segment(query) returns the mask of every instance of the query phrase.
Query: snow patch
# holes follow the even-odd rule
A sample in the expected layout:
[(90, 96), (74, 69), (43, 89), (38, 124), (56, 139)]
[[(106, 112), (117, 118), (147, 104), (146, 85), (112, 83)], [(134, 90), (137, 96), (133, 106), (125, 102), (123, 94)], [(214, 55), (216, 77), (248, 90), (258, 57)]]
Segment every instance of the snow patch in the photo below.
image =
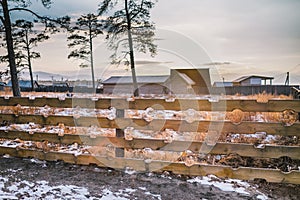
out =
[(267, 196), (258, 191), (254, 188), (250, 188), (252, 187), (246, 182), (240, 180), (234, 179), (230, 179), (222, 180), (215, 176), (211, 175), (207, 176), (201, 177), (196, 177), (192, 179), (187, 180), (187, 182), (192, 183), (197, 183), (205, 185), (210, 185), (218, 188), (226, 192), (234, 192), (247, 195), (250, 195), (249, 191), (254, 189), (255, 191), (259, 193), (258, 197), (262, 199), (263, 200), (269, 199), (267, 197)]
[(52, 186), (46, 181), (30, 182), (26, 180), (16, 182), (14, 181), (10, 181), (8, 178), (0, 176), (0, 199), (23, 199), (27, 200), (34, 199), (43, 199), (47, 200), (58, 199), (70, 199), (81, 200), (96, 199), (91, 196), (86, 188), (73, 185), (60, 185)]

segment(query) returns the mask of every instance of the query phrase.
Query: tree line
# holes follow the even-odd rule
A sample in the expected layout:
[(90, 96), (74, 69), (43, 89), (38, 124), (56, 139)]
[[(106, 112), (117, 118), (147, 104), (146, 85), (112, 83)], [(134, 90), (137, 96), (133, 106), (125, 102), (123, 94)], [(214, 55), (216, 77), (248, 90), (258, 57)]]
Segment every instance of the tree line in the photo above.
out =
[[(0, 0), (0, 16), (1, 24), (0, 28), (2, 41), (0, 47), (6, 48), (6, 55), (0, 55), (0, 62), (7, 63), (7, 69), (0, 72), (1, 76), (5, 74), (11, 77), (13, 95), (18, 97), (21, 96), (18, 78), (18, 74), (21, 70), (28, 69), (30, 76), (32, 91), (34, 88), (32, 59), (41, 58), (41, 54), (34, 49), (39, 43), (49, 40), (52, 35), (64, 30), (67, 34), (68, 47), (70, 48), (69, 59), (78, 59), (82, 61), (79, 67), (90, 67), (93, 86), (95, 92), (94, 57), (93, 47), (94, 45), (94, 39), (100, 35), (103, 35), (107, 43), (107, 49), (112, 50), (111, 63), (116, 65), (123, 64), (130, 66), (133, 83), (133, 91), (134, 96), (139, 96), (139, 92), (135, 68), (135, 52), (149, 53), (153, 57), (156, 53), (157, 46), (154, 44), (155, 28), (154, 24), (150, 18), (150, 11), (154, 6), (157, 0), (104, 0), (98, 4), (98, 10), (94, 13), (85, 13), (76, 19), (72, 19), (68, 16), (62, 16), (54, 18), (44, 16), (29, 8), (34, 3), (40, 3), (46, 8), (51, 9), (52, 0), (40, 0), (36, 2), (28, 0)], [(20, 19), (12, 20), (13, 12), (22, 12), (31, 14), (31, 20)]]

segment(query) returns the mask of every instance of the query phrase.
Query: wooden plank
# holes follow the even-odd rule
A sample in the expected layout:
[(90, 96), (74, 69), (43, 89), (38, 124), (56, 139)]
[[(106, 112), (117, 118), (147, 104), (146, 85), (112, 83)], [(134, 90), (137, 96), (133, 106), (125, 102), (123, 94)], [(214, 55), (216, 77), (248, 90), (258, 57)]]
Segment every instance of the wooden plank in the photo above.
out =
[[(254, 145), (250, 144), (225, 143), (216, 143), (216, 145), (211, 149), (210, 154), (225, 154), (236, 153), (241, 156), (249, 157), (264, 158), (279, 158), (285, 156), (289, 157), (293, 159), (299, 159), (300, 157), (300, 147), (298, 146), (285, 146), (267, 145), (262, 148), (255, 148)], [(197, 152), (197, 149), (202, 150), (198, 148), (200, 147), (193, 147), (193, 143), (189, 149), (194, 151)], [(205, 148), (205, 145), (204, 147), (201, 148)]]
[(166, 143), (162, 140), (148, 139), (134, 139), (131, 141), (127, 141), (123, 138), (113, 138), (115, 137), (107, 138), (101, 137), (93, 138), (89, 138), (81, 137), (88, 140), (82, 142), (85, 144), (93, 146), (100, 146), (104, 147), (111, 144), (118, 148), (133, 149), (139, 149), (150, 148), (153, 150), (165, 151), (176, 152), (182, 152), (186, 150), (190, 150), (196, 153), (212, 154), (219, 155), (224, 155), (232, 153), (236, 153), (242, 156), (262, 158), (279, 158), (283, 156), (287, 156), (293, 159), (300, 159), (300, 146), (287, 146), (267, 145), (262, 148), (256, 148), (251, 144), (227, 143), (217, 143), (213, 146), (210, 146), (203, 142), (181, 141), (174, 141), (171, 143)]
[(0, 121), (6, 121), (11, 123), (22, 124), (26, 124), (30, 122), (33, 122), (37, 124), (46, 125), (57, 125), (60, 123), (70, 126), (75, 126), (73, 116), (57, 116), (53, 115), (46, 117), (45, 117), (42, 115), (19, 115), (17, 116), (13, 114), (0, 114)]
[(0, 114), (0, 122), (7, 121), (13, 123), (21, 124), (25, 124), (29, 122), (33, 122), (37, 124), (46, 125), (58, 125), (60, 122), (67, 126), (80, 126), (84, 127), (97, 126), (103, 128), (111, 128), (124, 129), (128, 127), (132, 127), (139, 130), (151, 130), (158, 131), (168, 129), (173, 129), (174, 131), (187, 132), (200, 132), (215, 131), (225, 133), (229, 133), (252, 134), (258, 132), (265, 132), (269, 134), (287, 136), (300, 136), (300, 123), (298, 122), (290, 126), (284, 126), (280, 123), (249, 122), (243, 122), (239, 124), (233, 124), (227, 121), (196, 121), (192, 123), (189, 123), (185, 121), (177, 120), (171, 120), (155, 119), (150, 122), (148, 122), (142, 119), (118, 118), (114, 120), (110, 120), (105, 118), (87, 117), (81, 117), (77, 119), (73, 118), (73, 116), (57, 116), (53, 115), (46, 117), (39, 115), (24, 115), (16, 116), (13, 114)]
[(9, 155), (13, 157), (16, 157), (17, 155), (17, 149), (15, 148), (8, 147), (4, 147), (0, 146), (0, 155)]
[(175, 174), (178, 174), (194, 176), (203, 176), (212, 174), (222, 178), (229, 178), (245, 180), (264, 179), (269, 182), (300, 184), (300, 171), (293, 171), (286, 173), (284, 173), (276, 169), (254, 168), (241, 167), (236, 169), (234, 169), (228, 166), (208, 165), (199, 164), (189, 167), (182, 163), (174, 163), (162, 161), (148, 161), (133, 159), (117, 158), (111, 159), (111, 160), (105, 157), (86, 155), (74, 156), (73, 154), (56, 152), (51, 152), (47, 153), (40, 151), (29, 150), (27, 149), (17, 150), (13, 148), (5, 147), (0, 147), (0, 154), (10, 154), (11, 156), (24, 157), (32, 157), (44, 160), (48, 160), (52, 161), (57, 160), (61, 160), (68, 163), (79, 164), (96, 164), (103, 168), (103, 166), (118, 169), (125, 169), (129, 168), (137, 171), (146, 172), (158, 172), (169, 171)]
[(188, 167), (183, 163), (170, 163), (166, 162), (164, 163), (160, 161), (154, 161), (149, 164), (149, 170), (152, 171), (154, 170), (160, 172), (166, 171), (170, 171), (176, 174), (181, 174), (194, 176), (198, 176), (215, 175), (221, 178), (230, 178), (243, 180), (247, 180), (264, 179), (269, 182), (283, 183), (300, 184), (300, 171), (293, 171), (286, 173), (282, 172), (279, 170), (275, 169), (253, 168), (241, 167), (234, 169), (228, 166), (204, 165), (195, 165)]
[(162, 140), (156, 139), (135, 139), (128, 141), (123, 138), (111, 137), (104, 137), (100, 136), (93, 138), (87, 135), (82, 135), (66, 134), (62, 136), (58, 136), (58, 134), (50, 133), (39, 133), (29, 134), (28, 132), (16, 131), (0, 131), (0, 138), (9, 139), (13, 140), (17, 138), (27, 141), (38, 141), (40, 142), (45, 141), (57, 143), (68, 144), (79, 143), (77, 144), (84, 145), (104, 147), (110, 144), (117, 148), (134, 149), (139, 149), (150, 148), (153, 150), (182, 152), (186, 150), (190, 150), (196, 153), (212, 154), (221, 155), (233, 153), (236, 153), (242, 156), (264, 158), (278, 158), (283, 156), (287, 156), (293, 159), (300, 159), (300, 146), (267, 145), (262, 148), (255, 148), (253, 144), (231, 143), (221, 143), (219, 142), (212, 146), (208, 145), (204, 142), (182, 141), (174, 141), (171, 143), (166, 143)]
[(300, 100), (270, 100), (266, 103), (260, 103), (255, 100), (220, 100), (217, 102), (211, 102), (208, 100), (203, 100), (181, 99), (177, 99), (173, 102), (167, 102), (163, 99), (136, 99), (135, 101), (129, 102), (128, 108), (131, 109), (143, 110), (151, 106), (153, 109), (172, 110), (183, 110), (192, 109), (202, 111), (231, 111), (235, 109), (239, 109), (245, 112), (279, 112), (283, 111), (287, 109), (291, 109), (297, 112), (300, 112)]
[(81, 138), (86, 137), (90, 137), (88, 136), (80, 135), (76, 135), (66, 134), (62, 136), (60, 136), (56, 133), (55, 133), (35, 132), (30, 134), (29, 132), (21, 131), (6, 131), (0, 130), (0, 138), (11, 140), (17, 139), (18, 138), (25, 141), (35, 141), (39, 142), (46, 141), (55, 143), (70, 144), (76, 143), (80, 144), (84, 144), (82, 143), (83, 139)]
[(8, 99), (3, 98), (5, 97), (0, 97), (0, 106), (15, 106), (17, 105), (35, 107), (43, 107), (47, 105), (51, 107), (66, 108), (74, 108), (78, 106), (82, 108), (88, 108), (92, 109), (96, 108), (101, 109), (106, 109), (110, 107), (111, 105), (111, 99), (102, 99), (94, 100), (90, 98), (67, 98), (63, 99), (55, 98), (45, 98), (37, 97), (33, 99), (29, 99), (28, 97), (12, 97)]
[[(282, 123), (273, 123), (267, 122), (269, 123), (259, 122), (243, 122), (240, 124), (235, 125), (230, 122), (225, 122), (222, 131), (224, 133), (232, 133), (249, 134), (259, 132), (265, 132), (268, 134), (286, 136), (300, 136), (300, 122), (296, 123), (291, 126), (285, 126), (284, 127)], [(215, 123), (213, 121), (211, 127), (213, 127)]]
[(46, 105), (53, 107), (68, 108), (73, 108), (78, 106), (82, 108), (102, 109), (106, 109), (110, 107), (114, 107), (117, 109), (132, 109), (143, 110), (149, 107), (156, 109), (165, 110), (178, 110), (176, 111), (191, 109), (202, 111), (231, 111), (235, 109), (239, 109), (245, 112), (279, 112), (283, 111), (287, 109), (291, 109), (296, 112), (300, 112), (300, 100), (270, 100), (266, 103), (260, 103), (255, 100), (220, 100), (217, 102), (211, 102), (208, 100), (177, 99), (173, 102), (168, 102), (164, 99), (141, 99), (137, 98), (133, 101), (128, 101), (123, 98), (99, 98), (98, 100), (90, 98), (66, 98), (62, 100), (55, 98), (44, 98), (38, 97), (34, 99), (30, 99), (27, 97), (12, 97), (6, 100), (4, 97), (0, 97), (0, 106), (15, 106), (19, 104), (23, 106), (42, 107)]
[(227, 111), (231, 111), (235, 109), (239, 109), (245, 112), (281, 112), (287, 109), (290, 109), (295, 111), (296, 112), (300, 112), (300, 101), (298, 100), (270, 100), (266, 103), (260, 103), (255, 100), (227, 100), (226, 104), (227, 110)]
[(3, 98), (5, 97), (0, 97), (0, 106), (15, 106), (19, 104), (19, 105), (24, 106), (38, 107), (42, 107), (46, 105), (53, 107), (71, 107), (72, 103), (72, 99), (68, 98), (67, 98), (64, 100), (60, 100), (57, 98), (48, 98), (38, 97), (34, 99), (30, 99), (27, 97), (12, 97), (8, 99)]
[[(134, 119), (122, 118), (113, 120), (109, 120), (104, 118), (81, 117), (81, 118), (74, 120), (77, 126), (90, 126), (94, 125), (98, 126), (102, 128), (111, 128), (124, 129), (128, 127), (132, 127), (138, 130), (145, 130), (162, 131), (166, 129), (171, 129), (175, 131), (186, 132), (200, 132), (215, 131), (225, 133), (229, 133), (252, 134), (258, 132), (265, 132), (269, 134), (287, 136), (300, 136), (300, 123), (296, 123), (291, 126), (284, 126), (280, 123), (273, 123), (251, 122), (243, 122), (239, 124), (233, 124), (227, 121), (196, 121), (192, 123), (189, 123), (185, 121), (177, 120), (171, 120), (155, 119), (150, 122), (148, 122), (142, 119)], [(75, 123), (67, 123), (71, 121), (64, 120), (70, 127)]]

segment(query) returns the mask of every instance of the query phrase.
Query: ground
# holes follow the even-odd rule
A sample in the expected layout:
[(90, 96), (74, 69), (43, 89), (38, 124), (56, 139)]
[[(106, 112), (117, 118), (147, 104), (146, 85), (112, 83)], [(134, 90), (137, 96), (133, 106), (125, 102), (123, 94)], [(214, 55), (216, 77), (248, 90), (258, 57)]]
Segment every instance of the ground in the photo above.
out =
[(13, 158), (5, 156), (0, 156), (0, 199), (86, 199), (102, 199), (107, 200), (118, 199), (122, 200), (131, 199), (194, 199), (263, 199), (298, 199), (300, 196), (300, 185), (266, 183), (265, 181), (247, 182), (236, 180), (223, 180), (213, 176), (207, 177), (191, 177), (174, 175), (167, 173), (160, 174), (148, 173), (139, 173), (127, 170), (121, 171), (93, 166), (83, 166), (68, 164), (61, 162), (49, 162), (32, 159)]

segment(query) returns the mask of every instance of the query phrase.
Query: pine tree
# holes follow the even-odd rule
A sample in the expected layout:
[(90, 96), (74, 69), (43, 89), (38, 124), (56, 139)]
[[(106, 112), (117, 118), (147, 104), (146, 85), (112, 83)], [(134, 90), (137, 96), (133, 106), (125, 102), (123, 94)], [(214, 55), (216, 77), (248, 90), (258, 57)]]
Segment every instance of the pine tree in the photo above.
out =
[[(33, 48), (37, 46), (37, 44), (44, 41), (49, 39), (50, 38), (46, 33), (45, 31), (38, 31), (33, 29), (34, 27), (34, 23), (24, 20), (16, 20), (16, 22), (11, 26), (13, 27), (12, 32), (14, 44), (14, 49), (16, 61), (17, 72), (19, 72), (23, 69), (27, 68), (28, 66), (30, 76), (31, 84), (31, 89), (33, 92), (34, 88), (34, 83), (32, 69), (32, 59), (36, 59), (41, 57), (40, 53), (35, 51), (33, 51)], [(8, 61), (8, 55), (7, 55), (3, 57), (6, 58), (7, 63)]]
[[(157, 0), (121, 0), (123, 1), (115, 0), (105, 0), (100, 4), (99, 13), (101, 16), (107, 13), (115, 8), (115, 12), (111, 15), (106, 18), (105, 23), (105, 29), (107, 32), (107, 40), (109, 49), (114, 51), (111, 57), (113, 64), (119, 64), (122, 62), (127, 65), (130, 65), (131, 73), (132, 73), (133, 87), (134, 91), (133, 92), (134, 96), (139, 96), (139, 92), (135, 68), (135, 62), (134, 51), (145, 53), (149, 52), (153, 57), (156, 53), (157, 46), (154, 44), (155, 28), (153, 22), (150, 21), (150, 11), (153, 7), (156, 1)], [(121, 51), (121, 56), (119, 52), (121, 48), (126, 49), (125, 51)]]
[[(15, 56), (13, 40), (12, 32), (11, 13), (15, 11), (19, 11), (26, 12), (31, 14), (45, 24), (46, 28), (56, 31), (56, 27), (55, 24), (59, 24), (63, 27), (67, 26), (69, 21), (69, 17), (65, 17), (54, 19), (45, 16), (41, 16), (27, 7), (31, 4), (30, 0), (25, 1), (23, 0), (1, 0), (0, 3), (1, 7), (0, 8), (0, 19), (3, 25), (5, 32), (6, 45), (8, 57), (10, 72), (12, 84), (13, 96), (21, 96), (18, 79), (17, 73), (16, 56)], [(51, 4), (51, 0), (40, 0), (44, 7), (49, 8)]]
[[(93, 91), (95, 91), (95, 78), (94, 71), (93, 48), (93, 41), (99, 34), (103, 34), (101, 21), (100, 21), (98, 16), (94, 14), (86, 14), (88, 15), (83, 15), (79, 18), (77, 19), (76, 26), (70, 29), (70, 34), (71, 34), (68, 38), (69, 42), (68, 47), (73, 49), (68, 56), (68, 58), (74, 58), (89, 62), (90, 63), (92, 78), (93, 87)], [(83, 62), (80, 65), (80, 67), (88, 67), (88, 65)]]

